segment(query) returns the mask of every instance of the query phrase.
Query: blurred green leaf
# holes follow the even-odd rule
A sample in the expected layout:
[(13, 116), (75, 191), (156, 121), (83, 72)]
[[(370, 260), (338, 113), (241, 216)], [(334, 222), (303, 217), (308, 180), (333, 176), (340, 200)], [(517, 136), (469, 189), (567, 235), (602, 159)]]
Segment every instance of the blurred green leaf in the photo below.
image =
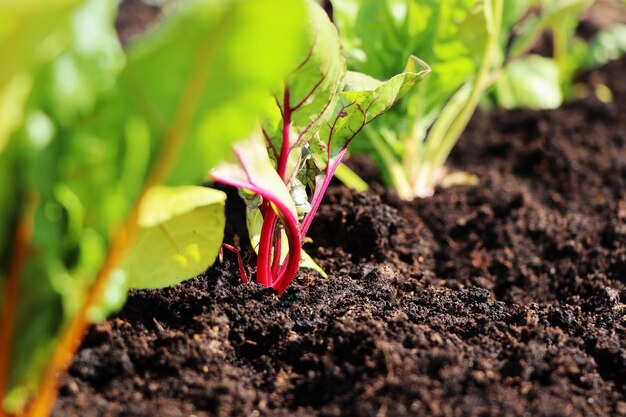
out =
[[(425, 0), (332, 0), (338, 27), (346, 48), (349, 68), (380, 78), (385, 78), (402, 67), (410, 56), (420, 57), (432, 70), (431, 75), (410, 92), (399, 104), (363, 130), (367, 137), (368, 151), (376, 154), (376, 160), (381, 163), (384, 173), (402, 198), (411, 199), (417, 190), (432, 189), (432, 180), (438, 167), (428, 167), (445, 162), (449, 142), (455, 142), (458, 137), (455, 132), (448, 134), (447, 130), (431, 129), (444, 112), (453, 113), (453, 120), (466, 120), (457, 116), (462, 112), (471, 114), (473, 108), (465, 111), (465, 104), (453, 99), (469, 82), (480, 95), (486, 86), (486, 79), (491, 71), (503, 62), (503, 53), (492, 46), (494, 38), (500, 37), (501, 15), (495, 12), (492, 0)], [(473, 95), (468, 94), (467, 99), (474, 101)], [(429, 184), (416, 184), (425, 181)], [(357, 144), (357, 148), (365, 149)]]
[(16, 74), (29, 73), (32, 65), (45, 62), (57, 56), (66, 46), (69, 36), (67, 24), (75, 7), (80, 4), (81, 0), (49, 0), (44, 2), (33, 0), (0, 0), (0, 60), (3, 64), (0, 68), (0, 91)]
[(507, 66), (498, 82), (498, 101), (505, 108), (511, 108), (526, 107), (536, 109), (550, 109), (559, 107), (563, 99), (560, 86), (559, 70), (555, 62), (551, 59), (535, 55), (529, 55), (521, 59), (516, 60)]
[[(476, 55), (471, 47), (475, 42), (483, 43), (487, 33), (484, 27), (473, 26), (472, 42), (466, 42), (461, 34), (476, 16), (481, 17), (476, 8), (481, 0), (448, 0), (444, 1), (390, 0), (333, 0), (337, 24), (343, 41), (347, 44), (346, 48), (350, 69), (368, 74), (379, 79), (386, 79), (396, 74), (405, 64), (411, 55), (419, 57), (432, 68), (432, 74), (424, 83), (404, 100), (404, 104), (392, 109), (393, 114), (405, 114), (414, 119), (421, 119), (426, 124), (432, 122), (451, 94), (459, 88), (476, 70)], [(404, 124), (396, 127), (406, 131), (410, 122), (402, 117)], [(385, 116), (378, 124), (383, 124), (392, 118)]]
[(1, 0), (0, 5), (0, 73), (0, 154), (6, 145), (10, 135), (18, 128), (22, 120), (24, 106), (33, 84), (33, 72), (36, 67), (56, 57), (68, 45), (70, 34), (67, 24), (74, 9), (80, 2), (79, 0), (51, 0), (41, 4), (32, 0), (19, 1), (13, 0)]
[[(127, 67), (122, 77), (125, 89), (131, 96), (138, 109), (146, 116), (153, 136), (162, 140), (175, 130), (184, 126), (186, 141), (168, 183), (175, 185), (203, 181), (207, 171), (225, 156), (231, 141), (247, 136), (254, 126), (258, 117), (272, 103), (267, 93), (278, 87), (283, 75), (297, 65), (302, 56), (303, 40), (299, 35), (304, 10), (302, 1), (279, 0), (235, 1), (193, 1), (179, 2), (177, 13), (130, 47)], [(211, 151), (207, 151), (207, 141), (210, 137)]]
[(202, 187), (192, 186), (170, 188), (164, 187), (156, 187), (148, 191), (140, 209), (140, 222), (141, 231), (136, 241), (131, 248), (122, 269), (127, 273), (127, 285), (132, 288), (158, 288), (174, 285), (186, 279), (192, 278), (204, 272), (214, 261), (221, 246), (225, 222), (224, 207), (226, 196), (223, 192)]
[(596, 68), (620, 57), (626, 52), (626, 24), (619, 24), (607, 27), (599, 31), (589, 43), (587, 53), (583, 64), (586, 69)]
[[(13, 342), (8, 394), (3, 404), (9, 410), (18, 412), (36, 391), (43, 369), (63, 327), (75, 318), (109, 250), (111, 237), (121, 228), (157, 163), (172, 184), (200, 184), (209, 169), (223, 156), (231, 141), (247, 136), (265, 110), (272, 90), (297, 63), (304, 3), (292, 0), (224, 1), (190, 1), (178, 3), (167, 18), (130, 47), (127, 57), (120, 47), (113, 24), (118, 4), (116, 0), (89, 0), (72, 12), (73, 1), (0, 1), (0, 58), (11, 65), (0, 65), (0, 118), (22, 116), (4, 135), (11, 138), (0, 142), (0, 197), (6, 197), (16, 205), (4, 204), (0, 210), (0, 242), (4, 252), (11, 247), (11, 230), (24, 195), (35, 195), (38, 201), (28, 259), (23, 273), (16, 325), (19, 330)], [(223, 205), (216, 202), (173, 217), (163, 223), (189, 233), (181, 238), (190, 249), (196, 236), (197, 258), (189, 257), (185, 275), (205, 269), (214, 260), (215, 242), (221, 239), (223, 227)], [(91, 320), (100, 320), (122, 305), (129, 277), (139, 282), (138, 274), (127, 276), (120, 268), (111, 275), (101, 303), (88, 309)], [(161, 262), (150, 262), (144, 253), (132, 256), (132, 269), (147, 267), (140, 277), (158, 277), (163, 285), (183, 278), (182, 273), (171, 277), (159, 275), (182, 270), (167, 264), (166, 246), (154, 246), (151, 256)], [(182, 153), (164, 151), (174, 162), (159, 157), (166, 142), (182, 148)], [(142, 232), (143, 243), (157, 239), (155, 228)], [(27, 87), (17, 88), (13, 82), (25, 73)], [(0, 257), (0, 279), (6, 280), (6, 261)], [(188, 228), (192, 221), (205, 222), (195, 226), (204, 233), (196, 235)], [(4, 52), (16, 54), (7, 62)]]

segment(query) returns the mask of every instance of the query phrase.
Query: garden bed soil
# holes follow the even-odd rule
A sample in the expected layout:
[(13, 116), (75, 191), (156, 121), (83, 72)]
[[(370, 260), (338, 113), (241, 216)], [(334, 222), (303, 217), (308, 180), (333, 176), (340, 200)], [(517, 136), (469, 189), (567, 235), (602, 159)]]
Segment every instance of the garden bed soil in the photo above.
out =
[[(626, 59), (586, 76), (587, 84), (607, 82), (615, 99), (608, 105), (591, 97), (554, 111), (535, 112), (524, 110), (476, 115), (452, 156), (449, 167), (478, 175), (481, 184), (440, 189), (433, 198), (404, 203), (382, 188), (370, 162), (354, 157), (351, 165), (374, 184), (372, 191), (359, 195), (339, 185), (332, 186), (314, 223), (307, 249), (330, 275), (330, 280), (303, 270), (282, 298), (254, 284), (242, 285), (232, 255), (200, 277), (166, 290), (132, 291), (124, 310), (106, 322), (92, 326), (63, 382), (54, 416), (130, 416), (392, 416), (626, 416), (626, 104)], [(232, 214), (227, 232), (229, 242), (244, 246), (243, 206), (231, 197)], [(255, 258), (246, 252), (250, 266)]]

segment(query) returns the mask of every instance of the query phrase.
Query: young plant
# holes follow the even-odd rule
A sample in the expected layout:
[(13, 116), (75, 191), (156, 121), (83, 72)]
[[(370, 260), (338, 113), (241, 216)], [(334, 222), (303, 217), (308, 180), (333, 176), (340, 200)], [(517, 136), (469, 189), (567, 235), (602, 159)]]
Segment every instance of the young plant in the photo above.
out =
[(52, 0), (44, 2), (0, 2), (0, 59), (0, 120), (11, 119), (11, 124), (0, 123), (0, 295), (0, 415), (35, 417), (49, 416), (55, 400), (59, 376), (69, 364), (88, 325), (122, 306), (128, 287), (153, 288), (174, 284), (204, 271), (215, 260), (221, 244), (224, 225), (224, 193), (198, 186), (209, 169), (228, 153), (233, 142), (246, 137), (266, 111), (266, 99), (295, 64), (301, 45), (304, 2), (292, 0), (218, 1), (193, 0), (178, 3), (163, 20), (123, 51), (113, 26), (118, 0)]
[[(596, 68), (626, 52), (626, 25), (622, 22), (603, 28), (589, 40), (582, 39), (577, 33), (581, 15), (593, 5), (593, 0), (565, 0), (521, 1), (515, 2), (508, 0), (505, 4), (504, 29), (507, 38), (502, 40), (505, 64), (490, 96), (495, 106), (509, 108), (527, 107), (537, 109), (557, 108), (565, 101), (580, 97), (580, 90), (575, 82), (576, 76), (584, 70)], [(547, 33), (549, 33), (551, 54), (547, 56), (542, 56), (536, 53), (529, 53)], [(505, 49), (504, 44), (510, 40), (510, 46)], [(615, 3), (614, 8), (621, 7)]]
[[(597, 39), (604, 40), (602, 48), (594, 40), (588, 46), (574, 36), (581, 12), (591, 4), (591, 0), (446, 0), (438, 1), (404, 0), (332, 0), (335, 20), (339, 28), (350, 67), (380, 77), (386, 77), (395, 66), (412, 54), (429, 62), (433, 74), (390, 112), (364, 129), (367, 140), (361, 150), (372, 152), (386, 177), (402, 199), (430, 196), (441, 181), (470, 181), (472, 176), (455, 174), (446, 178), (444, 164), (479, 103), (507, 107), (554, 108), (560, 106), (564, 98), (572, 95), (574, 74), (592, 65), (591, 57), (604, 55), (600, 52), (612, 45), (610, 56), (614, 56), (623, 44), (618, 38), (621, 32), (617, 27), (599, 34)], [(546, 29), (552, 33), (554, 42), (554, 56), (545, 57), (530, 53)]]
[(418, 56), (429, 64), (433, 74), (408, 95), (400, 105), (365, 129), (364, 133), (368, 140), (366, 149), (373, 151), (384, 169), (384, 173), (402, 199), (433, 195), (434, 188), (444, 175), (443, 166), (450, 152), (468, 123), (483, 93), (493, 83), (493, 75), (500, 63), (499, 46), (502, 24), (503, 0), (394, 1), (390, 0), (333, 0), (334, 16), (345, 44), (349, 64), (353, 69), (384, 77), (401, 61), (412, 55)]
[(361, 73), (347, 72), (336, 29), (321, 8), (311, 0), (308, 7), (310, 25), (306, 28), (309, 47), (301, 62), (286, 78), (283, 86), (274, 96), (275, 105), (273, 114), (262, 123), (257, 134), (235, 146), (232, 160), (217, 166), (210, 174), (214, 180), (239, 188), (248, 208), (247, 215), (250, 239), (258, 253), (257, 270), (257, 283), (283, 293), (295, 276), (301, 262), (303, 242), (328, 186), (350, 143), (364, 126), (386, 111), (429, 72), (429, 68), (417, 58), (409, 57), (405, 72), (382, 82)]

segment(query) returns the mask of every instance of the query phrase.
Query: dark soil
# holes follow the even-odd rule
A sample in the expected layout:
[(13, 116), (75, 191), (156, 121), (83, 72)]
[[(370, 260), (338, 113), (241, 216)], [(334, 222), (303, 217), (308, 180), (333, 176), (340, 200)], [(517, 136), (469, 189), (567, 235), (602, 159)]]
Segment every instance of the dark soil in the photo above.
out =
[[(335, 185), (329, 192), (311, 231), (314, 242), (306, 248), (331, 275), (328, 280), (303, 270), (282, 298), (254, 284), (242, 286), (233, 260), (212, 267), (206, 274), (168, 290), (132, 292), (123, 311), (108, 321), (91, 328), (68, 374), (64, 377), (54, 416), (394, 416), (626, 416), (626, 116), (626, 59), (587, 77), (589, 83), (606, 80), (616, 100), (607, 105), (591, 97), (556, 111), (534, 112), (523, 110), (486, 115), (477, 114), (451, 158), (450, 167), (479, 175), (481, 184), (439, 190), (433, 198), (404, 204), (377, 185), (371, 193), (357, 194)], [(234, 226), (227, 231), (232, 242), (242, 230), (241, 206), (233, 199)], [(362, 157), (353, 164), (365, 177), (377, 179)]]

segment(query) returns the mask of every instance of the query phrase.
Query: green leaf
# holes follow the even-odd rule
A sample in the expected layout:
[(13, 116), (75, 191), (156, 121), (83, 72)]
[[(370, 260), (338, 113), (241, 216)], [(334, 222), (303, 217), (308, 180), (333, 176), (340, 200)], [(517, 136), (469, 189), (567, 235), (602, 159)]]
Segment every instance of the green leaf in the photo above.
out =
[(515, 60), (508, 65), (498, 83), (499, 102), (505, 108), (526, 107), (536, 109), (550, 109), (559, 107), (563, 99), (560, 86), (559, 70), (555, 62), (551, 59), (535, 55), (530, 55), (522, 59)]
[(535, 0), (504, 0), (503, 11), (503, 16), (501, 41), (504, 45), (509, 41), (508, 37), (516, 31), (516, 27), (528, 12), (531, 5)]
[(557, 1), (551, 0), (542, 0), (541, 2), (543, 7), (542, 16), (548, 27), (561, 24), (565, 20), (572, 18), (576, 19), (582, 10), (590, 6), (593, 2), (593, 0), (561, 0)]
[[(119, 47), (112, 21), (119, 3), (113, 0), (89, 0), (73, 12), (73, 0), (24, 1), (11, 0), (0, 3), (0, 59), (5, 65), (0, 66), (0, 100), (13, 106), (0, 108), (0, 118), (17, 116), (10, 130), (10, 140), (0, 141), (0, 196), (12, 200), (0, 209), (1, 248), (11, 248), (13, 225), (25, 195), (37, 195), (38, 201), (28, 259), (21, 277), (19, 307), (15, 318), (18, 331), (13, 342), (8, 394), (3, 404), (18, 412), (38, 388), (41, 373), (60, 333), (76, 316), (108, 252), (111, 238), (128, 219), (128, 215), (156, 165), (162, 177), (175, 184), (199, 184), (210, 168), (228, 151), (228, 144), (247, 135), (267, 109), (270, 94), (296, 64), (295, 56), (300, 46), (303, 2), (294, 0), (260, 0), (252, 2), (235, 0), (178, 2), (160, 24), (129, 48), (127, 59)], [(194, 217), (199, 231), (214, 230), (210, 244), (195, 251), (191, 242), (181, 248), (187, 267), (166, 265), (167, 245), (152, 248), (155, 270), (145, 270), (157, 278), (141, 285), (160, 285), (180, 279), (209, 265), (223, 228), (223, 203), (215, 203), (163, 221), (165, 225), (185, 229)], [(102, 301), (88, 310), (90, 319), (100, 320), (123, 303), (128, 278), (117, 270), (110, 278)], [(24, 74), (32, 85), (30, 89), (4, 89)], [(6, 261), (0, 260), (2, 288), (6, 278)], [(171, 278), (156, 273), (157, 266), (165, 272), (181, 272)], [(209, 242), (209, 236), (203, 234), (200, 242)], [(12, 8), (10, 14), (4, 14), (5, 6)], [(168, 152), (179, 146), (182, 152)]]
[[(283, 140), (284, 115), (288, 114), (290, 119), (290, 147), (299, 148), (310, 140), (318, 131), (323, 121), (322, 115), (326, 112), (339, 88), (346, 69), (345, 60), (341, 56), (339, 38), (336, 30), (321, 7), (309, 0), (307, 10), (309, 18), (305, 27), (307, 44), (298, 55), (299, 59), (281, 87), (276, 91), (275, 98), (277, 105), (273, 107), (273, 112), (263, 122), (263, 132), (271, 140), (270, 154), (275, 160), (280, 152)], [(292, 178), (300, 161), (299, 152), (292, 152), (287, 170)]]
[(50, 0), (43, 2), (32, 0), (2, 0), (0, 4), (0, 54), (0, 60), (3, 64), (0, 69), (0, 92), (16, 74), (25, 73), (30, 74), (33, 66), (51, 60), (65, 48), (69, 38), (67, 23), (73, 11), (82, 2), (78, 0)]
[[(332, 0), (339, 13), (337, 21), (342, 38), (348, 46), (349, 68), (379, 77), (402, 63), (397, 60), (405, 60), (412, 54), (427, 62), (433, 73), (409, 93), (401, 103), (366, 129), (370, 149), (377, 152), (387, 178), (391, 180), (402, 198), (410, 199), (415, 196), (415, 190), (433, 189), (437, 172), (471, 116), (480, 97), (490, 80), (493, 70), (501, 65), (504, 58), (503, 45), (498, 45), (502, 24), (502, 0), (448, 0), (444, 1), (426, 0)], [(438, 119), (453, 112), (453, 123), (444, 129), (434, 129)], [(469, 84), (467, 103), (458, 103), (459, 92), (464, 91)], [(360, 54), (351, 52), (351, 47), (358, 48)]]
[[(111, 89), (112, 85), (98, 85), (98, 76), (112, 69), (104, 65), (109, 53), (95, 44), (80, 50), (76, 41), (84, 18), (100, 19), (98, 25), (116, 39), (113, 21), (117, 3), (113, 1), (89, 1), (74, 10), (75, 1), (32, 2), (8, 3), (14, 16), (19, 16), (14, 22), (21, 25), (9, 38), (15, 44), (31, 50), (18, 51), (11, 62), (16, 77), (29, 77), (30, 83), (19, 126), (15, 129), (0, 159), (9, 154), (5, 161), (0, 161), (0, 171), (5, 169), (10, 173), (8, 190), (12, 190), (13, 213), (0, 213), (0, 222), (15, 221), (25, 200), (38, 200), (29, 252), (21, 278), (18, 308), (14, 318), (18, 332), (14, 334), (8, 379), (9, 389), (4, 405), (15, 411), (20, 410), (29, 396), (36, 391), (41, 373), (61, 329), (75, 314), (83, 300), (86, 291), (104, 257), (109, 227), (115, 227), (124, 213), (113, 213), (111, 209), (119, 204), (119, 185), (115, 183), (116, 170), (118, 126), (85, 127), (80, 114), (83, 110), (91, 114), (92, 108), (82, 108), (64, 120), (57, 117), (67, 95), (64, 90), (55, 90), (51, 75), (58, 61), (71, 56), (82, 61), (77, 70), (93, 76), (96, 83), (88, 85), (97, 96)], [(2, 248), (11, 247), (13, 236), (1, 225)], [(103, 120), (111, 120), (109, 111), (90, 117), (94, 125)], [(114, 54), (122, 54), (116, 40), (106, 46)], [(103, 56), (102, 62), (89, 53), (90, 47), (96, 48), (94, 54)], [(2, 264), (0, 275), (4, 282), (6, 265)], [(84, 33), (86, 41), (95, 40)]]
[(140, 208), (139, 223), (141, 230), (137, 239), (131, 248), (122, 269), (127, 273), (126, 286), (133, 288), (159, 288), (173, 285), (203, 273), (214, 261), (221, 246), (225, 222), (224, 207), (226, 196), (223, 192), (202, 187), (188, 186), (172, 187), (157, 187), (149, 190)]
[[(342, 41), (348, 45), (358, 45), (360, 53), (351, 53), (348, 47), (348, 58), (360, 54), (361, 59), (350, 59), (349, 64), (350, 69), (366, 73), (380, 79), (386, 79), (396, 74), (412, 54), (426, 61), (433, 71), (429, 79), (406, 100), (407, 105), (396, 108), (393, 112), (408, 112), (417, 118), (430, 117), (432, 113), (437, 113), (451, 94), (463, 84), (476, 68), (474, 53), (467, 47), (476, 44), (476, 39), (471, 42), (466, 42), (461, 30), (469, 25), (476, 17), (481, 18), (475, 7), (481, 2), (477, 0), (424, 1), (412, 0), (333, 0), (337, 25), (340, 31)], [(479, 27), (474, 27), (472, 34), (473, 38), (485, 37), (485, 31)], [(478, 39), (479, 43), (485, 41)]]
[(329, 277), (322, 267), (314, 261), (312, 257), (303, 249), (301, 253), (300, 267), (306, 269), (310, 269), (315, 271), (321, 275), (324, 278), (328, 279)]
[(133, 102), (147, 119), (154, 137), (162, 140), (171, 135), (180, 135), (186, 139), (167, 183), (175, 185), (201, 181), (209, 169), (226, 156), (229, 144), (248, 135), (271, 102), (267, 93), (277, 88), (284, 75), (298, 63), (303, 49), (301, 24), (304, 11), (303, 1), (284, 0), (228, 1), (191, 0), (177, 3), (175, 14), (130, 46), (127, 67), (122, 77), (124, 85)]
[[(20, 184), (15, 180), (15, 176), (18, 171), (19, 163), (17, 156), (17, 144), (13, 142), (8, 144), (4, 151), (0, 153), (0, 200), (3, 202), (0, 207), (0, 283), (4, 281), (4, 275), (10, 258), (9, 254), (10, 250), (10, 246), (13, 238), (13, 231), (16, 219), (18, 216), (19, 208), (21, 201), (21, 193)], [(2, 287), (0, 284), (0, 296), (2, 295)], [(0, 307), (4, 298), (0, 297)]]
[(18, 74), (4, 85), (4, 89), (0, 88), (0, 153), (1, 155), (8, 142), (11, 135), (20, 125), (23, 119), (23, 109), (32, 85), (32, 78), (25, 74)]
[(117, 77), (124, 65), (125, 59), (115, 28), (112, 24), (117, 14), (118, 0), (87, 0), (72, 16), (70, 21), (71, 35), (67, 50), (55, 59), (48, 72), (42, 75), (49, 84), (50, 92), (49, 111), (61, 125), (70, 124), (80, 115), (88, 114), (94, 111), (98, 97), (111, 90), (115, 85)]
[(41, 4), (31, 1), (0, 1), (0, 53), (0, 89), (0, 154), (8, 142), (10, 136), (19, 126), (22, 120), (24, 107), (33, 84), (33, 77), (36, 69), (58, 55), (69, 42), (70, 32), (68, 22), (75, 7), (79, 4), (79, 0), (51, 0)]
[[(411, 57), (406, 67), (407, 71), (399, 74), (384, 82), (378, 81), (366, 75), (349, 71), (345, 79), (343, 91), (336, 95), (328, 111), (324, 116), (324, 122), (320, 128), (319, 139), (311, 145), (317, 165), (324, 167), (328, 164), (333, 164), (335, 158), (348, 144), (363, 127), (377, 117), (384, 113), (398, 100), (406, 94), (421, 80), (430, 73), (430, 68), (422, 61), (415, 57)], [(330, 153), (327, 152), (330, 147)]]
[(585, 69), (596, 68), (620, 57), (626, 52), (626, 24), (618, 24), (604, 28), (598, 32), (590, 42), (588, 48), (586, 58), (583, 65)]
[(540, 13), (536, 18), (527, 20), (519, 31), (519, 35), (511, 45), (509, 55), (513, 57), (517, 57), (524, 52), (533, 46), (535, 42), (547, 28), (553, 29), (557, 27), (567, 28), (573, 38), (580, 12), (589, 6), (594, 0), (542, 0)]

